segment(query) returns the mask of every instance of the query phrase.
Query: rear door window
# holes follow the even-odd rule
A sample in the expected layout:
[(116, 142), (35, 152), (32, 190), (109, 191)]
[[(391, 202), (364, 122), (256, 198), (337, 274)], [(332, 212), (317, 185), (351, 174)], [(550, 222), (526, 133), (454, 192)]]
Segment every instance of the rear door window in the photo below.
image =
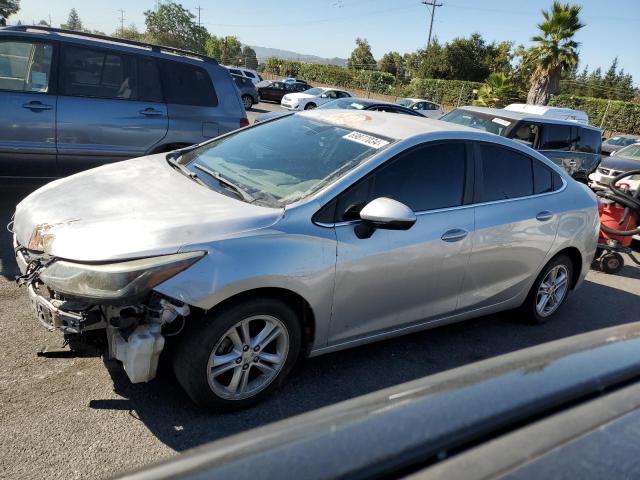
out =
[(130, 100), (138, 98), (138, 75), (135, 57), (106, 50), (101, 50), (67, 45), (63, 48), (62, 63), (62, 95), (89, 97)]
[(160, 62), (164, 89), (167, 103), (197, 106), (213, 107), (218, 105), (218, 99), (213, 84), (209, 75), (203, 68), (194, 65), (183, 63), (164, 60)]
[(163, 98), (159, 70), (155, 59), (139, 57), (137, 60), (138, 62), (138, 76), (140, 85), (139, 92), (139, 99), (144, 101), (155, 102), (162, 102)]
[(576, 147), (576, 150), (583, 152), (590, 153), (600, 153), (601, 147), (601, 132), (597, 130), (588, 129), (580, 127), (577, 127), (579, 134), (579, 136)]
[(0, 45), (0, 90), (8, 90), (12, 91), (45, 93), (49, 91), (53, 50), (53, 46), (49, 43), (6, 40), (1, 40)]
[(572, 143), (572, 126), (562, 125), (546, 124), (542, 126), (542, 136), (539, 149), (544, 150), (570, 150)]
[[(532, 195), (534, 191), (534, 185), (532, 167), (532, 159), (513, 150), (498, 145), (486, 144), (478, 144), (481, 162), (482, 186), (478, 195), (478, 201), (484, 202), (517, 198)], [(544, 185), (544, 180), (541, 180), (541, 185)]]

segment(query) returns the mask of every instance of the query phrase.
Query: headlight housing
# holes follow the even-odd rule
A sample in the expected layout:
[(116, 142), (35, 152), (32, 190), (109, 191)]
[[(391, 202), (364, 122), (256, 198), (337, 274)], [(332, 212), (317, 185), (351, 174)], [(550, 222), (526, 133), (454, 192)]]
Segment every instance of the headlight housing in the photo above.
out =
[(58, 293), (90, 300), (96, 303), (123, 303), (140, 297), (149, 292), (152, 288), (187, 268), (204, 256), (207, 252), (197, 251), (104, 264), (84, 264), (61, 260), (56, 261), (45, 269), (39, 276), (40, 280), (47, 286)]

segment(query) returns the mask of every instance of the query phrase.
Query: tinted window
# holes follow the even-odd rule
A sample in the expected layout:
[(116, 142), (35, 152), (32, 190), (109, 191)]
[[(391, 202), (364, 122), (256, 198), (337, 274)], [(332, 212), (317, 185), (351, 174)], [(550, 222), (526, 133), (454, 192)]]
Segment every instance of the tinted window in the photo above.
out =
[(601, 135), (600, 131), (578, 127), (579, 137), (576, 148), (578, 151), (590, 153), (600, 153), (601, 145)]
[(546, 193), (554, 190), (553, 183), (553, 171), (538, 161), (533, 160), (532, 163), (533, 172), (534, 190), (534, 194)]
[(162, 92), (159, 71), (155, 60), (146, 58), (138, 58), (138, 74), (140, 86), (139, 91), (139, 97), (141, 100), (153, 102), (162, 102)]
[(529, 146), (535, 146), (536, 140), (538, 133), (538, 126), (534, 124), (522, 123), (518, 127), (512, 135), (511, 138)]
[(62, 94), (67, 95), (119, 99), (136, 99), (138, 95), (137, 72), (135, 57), (106, 51), (66, 45), (63, 50), (62, 69), (63, 81)]
[(177, 62), (165, 61), (161, 61), (161, 68), (167, 103), (200, 106), (217, 106), (218, 100), (212, 82), (207, 72), (202, 68), (192, 65)]
[(571, 133), (572, 127), (563, 125), (544, 124), (542, 128), (542, 139), (539, 148), (543, 150), (570, 150), (572, 141), (572, 137)]
[(368, 202), (379, 197), (388, 197), (404, 203), (415, 211), (423, 211), (462, 205), (463, 200), (466, 166), (466, 147), (461, 143), (423, 146), (399, 157), (387, 166), (381, 168), (364, 181), (359, 183), (339, 197), (337, 210), (338, 220), (351, 220), (358, 217), (349, 207), (356, 206), (358, 211)]
[(255, 75), (251, 72), (247, 71), (243, 71), (244, 75), (251, 78), (255, 78)]
[(502, 135), (508, 127), (512, 125), (513, 121), (502, 117), (497, 117), (493, 115), (483, 114), (462, 109), (456, 109), (440, 118), (441, 120), (474, 128), (499, 135)]
[(240, 70), (236, 69), (229, 69), (229, 70), (232, 74), (241, 75), (242, 75), (242, 72)]
[(481, 144), (479, 148), (481, 154), (483, 187), (478, 199), (482, 202), (515, 198), (526, 196), (533, 194), (532, 160), (528, 157), (519, 153), (500, 146)]
[(49, 92), (49, 84), (53, 49), (50, 44), (18, 41), (0, 41), (0, 89), (7, 90), (29, 92)]

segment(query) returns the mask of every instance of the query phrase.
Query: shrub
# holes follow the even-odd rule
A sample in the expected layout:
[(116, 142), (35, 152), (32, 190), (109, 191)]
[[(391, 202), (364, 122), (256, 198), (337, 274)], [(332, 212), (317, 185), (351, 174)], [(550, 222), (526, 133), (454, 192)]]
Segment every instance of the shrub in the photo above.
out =
[(414, 78), (405, 90), (406, 95), (416, 97), (427, 99), (443, 105), (455, 106), (472, 104), (476, 96), (476, 91), (484, 85), (481, 83), (464, 81)]
[[(632, 102), (610, 100), (588, 97), (582, 97), (563, 94), (552, 97), (549, 106), (566, 107), (585, 111), (589, 116), (589, 123), (599, 127), (606, 112), (606, 116), (602, 125), (603, 130), (633, 134), (640, 134), (640, 104)], [(610, 103), (607, 111), (607, 104)]]

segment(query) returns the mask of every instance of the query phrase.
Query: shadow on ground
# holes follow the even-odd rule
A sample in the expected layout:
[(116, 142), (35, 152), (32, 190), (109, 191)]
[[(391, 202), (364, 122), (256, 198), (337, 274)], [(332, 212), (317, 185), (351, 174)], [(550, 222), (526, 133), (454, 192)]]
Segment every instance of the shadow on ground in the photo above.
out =
[(545, 325), (535, 326), (523, 324), (514, 311), (486, 317), (303, 361), (294, 371), (285, 386), (264, 402), (246, 411), (224, 414), (203, 411), (194, 406), (178, 385), (169, 368), (164, 368), (161, 376), (148, 384), (131, 385), (118, 364), (107, 362), (114, 384), (114, 389), (123, 399), (90, 400), (89, 408), (127, 410), (142, 422), (162, 442), (179, 452), (245, 430), (387, 387), (505, 353), (576, 334), (632, 321), (628, 313), (633, 306), (637, 309), (638, 296), (621, 290), (588, 281), (570, 298), (557, 319)]

